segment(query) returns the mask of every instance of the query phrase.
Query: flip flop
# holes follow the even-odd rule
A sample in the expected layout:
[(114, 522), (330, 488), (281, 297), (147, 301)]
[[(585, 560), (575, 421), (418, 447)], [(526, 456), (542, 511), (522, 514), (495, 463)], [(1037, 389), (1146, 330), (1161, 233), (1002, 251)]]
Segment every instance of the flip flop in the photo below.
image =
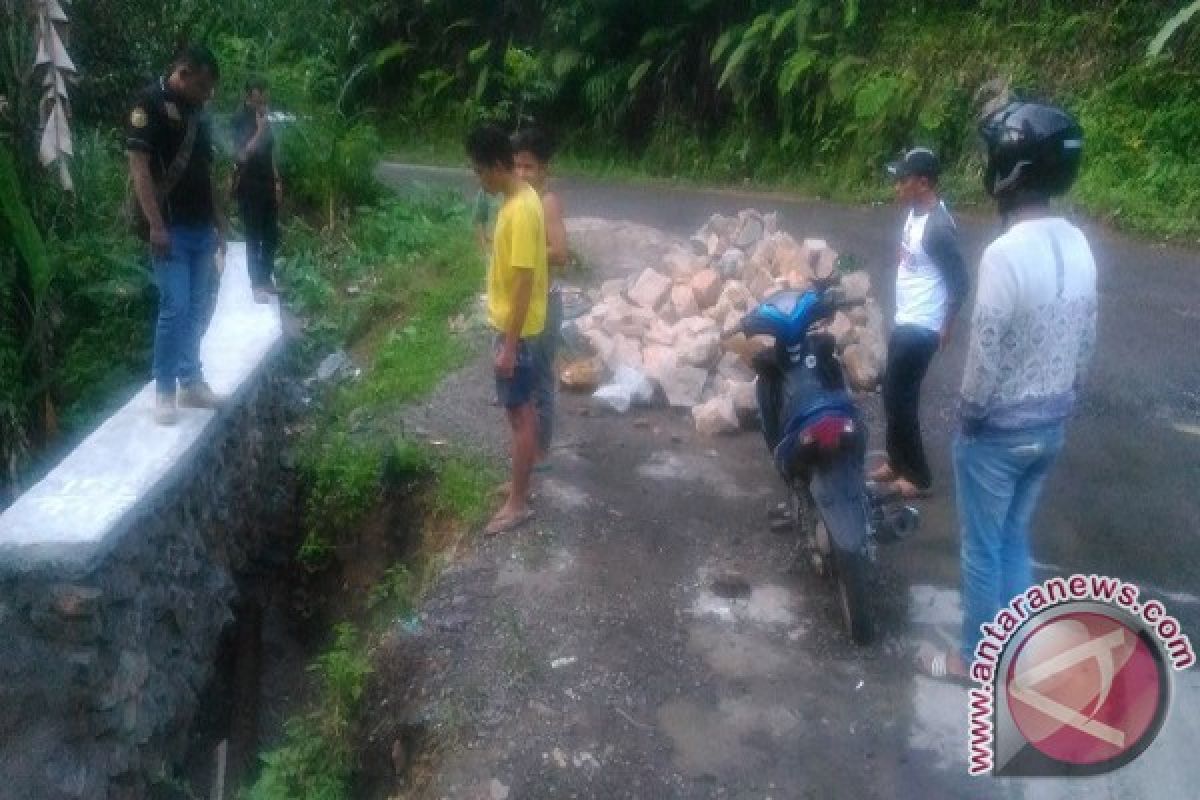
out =
[(512, 531), (520, 527), (533, 518), (535, 512), (531, 509), (527, 509), (523, 512), (513, 516), (499, 517), (501, 516), (493, 517), (483, 532), (485, 536), (494, 536)]
[(888, 493), (905, 500), (914, 500), (927, 498), (932, 496), (932, 489), (923, 489), (901, 479), (885, 484), (887, 488)]

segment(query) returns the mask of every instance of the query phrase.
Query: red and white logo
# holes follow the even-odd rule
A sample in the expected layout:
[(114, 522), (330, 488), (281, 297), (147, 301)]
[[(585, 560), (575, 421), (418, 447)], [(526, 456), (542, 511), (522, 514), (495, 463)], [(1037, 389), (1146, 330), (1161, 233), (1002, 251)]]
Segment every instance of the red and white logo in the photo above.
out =
[(1002, 685), (1011, 718), (1026, 743), (1051, 760), (1065, 766), (1096, 767), (1125, 760), (1123, 756), (1136, 756), (1154, 735), (1169, 693), (1157, 650), (1125, 622), (1109, 614), (1086, 611), (1070, 611), (1035, 627), (1020, 645), (1008, 665)]

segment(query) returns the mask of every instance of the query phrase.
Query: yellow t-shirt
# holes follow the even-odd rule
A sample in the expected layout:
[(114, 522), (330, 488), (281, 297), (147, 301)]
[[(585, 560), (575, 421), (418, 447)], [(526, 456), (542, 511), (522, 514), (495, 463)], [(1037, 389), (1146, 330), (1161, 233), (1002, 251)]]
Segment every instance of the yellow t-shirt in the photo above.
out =
[(540, 199), (535, 190), (526, 185), (514, 196), (505, 200), (496, 218), (493, 241), (493, 260), (488, 275), (488, 308), (490, 324), (497, 330), (503, 332), (507, 330), (515, 299), (517, 279), (524, 269), (532, 272), (532, 292), (528, 310), (521, 333), (522, 338), (535, 336), (541, 333), (545, 324), (548, 287), (547, 248), (543, 211)]

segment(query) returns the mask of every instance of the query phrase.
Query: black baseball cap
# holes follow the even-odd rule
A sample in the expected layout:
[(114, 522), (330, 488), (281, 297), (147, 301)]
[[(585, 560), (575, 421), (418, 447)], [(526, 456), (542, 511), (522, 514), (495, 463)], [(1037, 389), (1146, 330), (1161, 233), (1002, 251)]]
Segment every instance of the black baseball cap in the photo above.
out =
[(887, 172), (893, 179), (898, 180), (912, 176), (926, 177), (935, 181), (940, 175), (940, 163), (936, 154), (928, 148), (919, 147), (909, 150), (901, 160), (887, 164)]

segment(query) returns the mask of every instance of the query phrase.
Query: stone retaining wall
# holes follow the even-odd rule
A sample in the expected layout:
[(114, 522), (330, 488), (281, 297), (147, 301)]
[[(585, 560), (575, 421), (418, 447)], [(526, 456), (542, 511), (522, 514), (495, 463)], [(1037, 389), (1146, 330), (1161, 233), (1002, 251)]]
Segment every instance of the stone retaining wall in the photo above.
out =
[(254, 305), (245, 275), (244, 250), (232, 246), (218, 304), (202, 353), (210, 383), (230, 400), (221, 412), (186, 411), (175, 428), (156, 428), (151, 419), (152, 385), (106, 422), (52, 472), (0, 517), (0, 782), (0, 797), (45, 800), (143, 797), (154, 776), (167, 775), (183, 753), (201, 690), (209, 679), (222, 632), (230, 624), (238, 583), (273, 528), (270, 516), (283, 487), (284, 389), (277, 368), (282, 339), (277, 305)]

